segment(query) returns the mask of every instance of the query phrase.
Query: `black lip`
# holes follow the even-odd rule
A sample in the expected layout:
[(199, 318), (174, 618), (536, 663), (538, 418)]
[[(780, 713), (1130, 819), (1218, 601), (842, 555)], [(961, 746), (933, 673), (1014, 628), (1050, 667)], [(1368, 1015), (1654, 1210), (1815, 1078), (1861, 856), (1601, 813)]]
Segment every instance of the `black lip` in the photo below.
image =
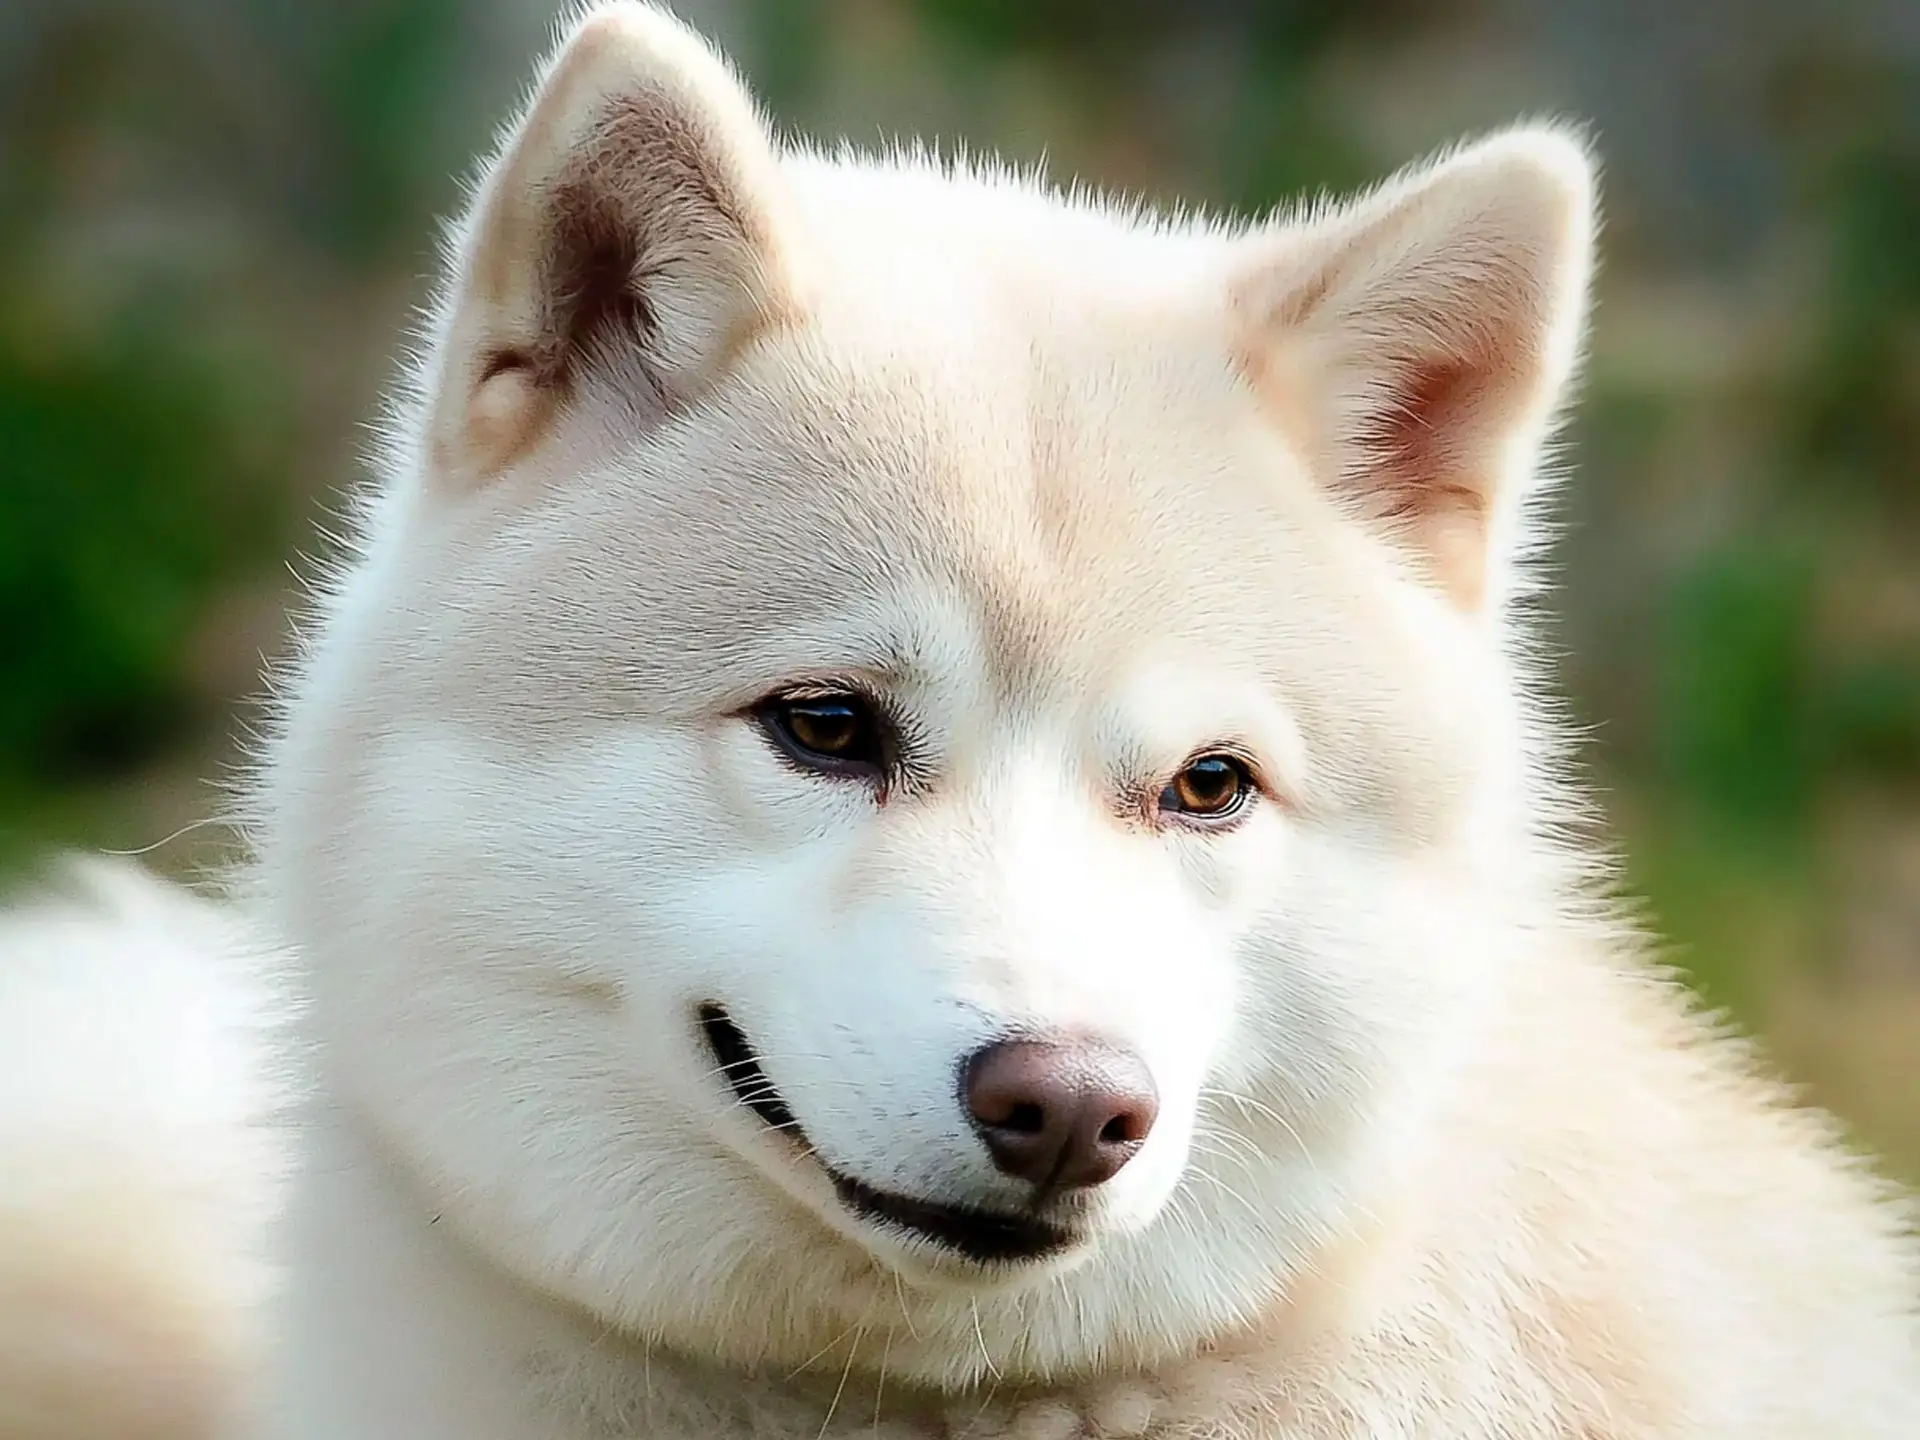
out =
[[(1036, 1218), (935, 1203), (881, 1191), (822, 1162), (841, 1202), (849, 1211), (870, 1221), (916, 1235), (983, 1265), (1037, 1260), (1067, 1248), (1074, 1242), (1071, 1233)], [(708, 1001), (697, 1008), (702, 1036), (736, 1098), (770, 1127), (812, 1150), (793, 1112), (768, 1079), (750, 1043), (722, 1005)]]
[(941, 1205), (879, 1191), (854, 1178), (828, 1170), (842, 1204), (864, 1218), (910, 1232), (949, 1248), (980, 1264), (1033, 1261), (1061, 1251), (1074, 1243), (1071, 1234), (1037, 1219), (961, 1206)]
[(736, 1097), (771, 1128), (784, 1132), (805, 1144), (796, 1118), (768, 1079), (751, 1045), (723, 1007), (708, 1001), (699, 1007), (698, 1016), (706, 1043)]

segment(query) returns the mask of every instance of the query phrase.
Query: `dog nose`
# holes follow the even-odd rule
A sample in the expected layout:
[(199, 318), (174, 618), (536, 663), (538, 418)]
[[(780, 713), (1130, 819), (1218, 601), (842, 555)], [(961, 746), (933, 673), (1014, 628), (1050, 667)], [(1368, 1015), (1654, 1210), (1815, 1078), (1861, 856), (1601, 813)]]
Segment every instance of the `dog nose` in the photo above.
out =
[(1157, 1116), (1157, 1094), (1143, 1061), (1128, 1052), (1104, 1045), (1008, 1041), (990, 1045), (975, 1053), (965, 1065), (964, 1094), (970, 1116), (1000, 1172), (1050, 1190), (1092, 1187), (1110, 1180), (1139, 1150)]

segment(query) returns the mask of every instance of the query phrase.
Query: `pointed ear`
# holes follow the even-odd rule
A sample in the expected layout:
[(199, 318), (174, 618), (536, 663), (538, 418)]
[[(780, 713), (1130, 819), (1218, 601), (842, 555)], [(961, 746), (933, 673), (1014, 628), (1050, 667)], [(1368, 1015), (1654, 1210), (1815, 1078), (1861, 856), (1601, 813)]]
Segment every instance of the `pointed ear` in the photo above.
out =
[(1402, 175), (1362, 200), (1303, 223), (1279, 226), (1248, 239), (1234, 296), (1242, 369), (1326, 486), (1405, 547), (1421, 573), (1465, 611), (1481, 610), (1502, 587), (1501, 563), (1510, 553), (1521, 504), (1576, 363), (1585, 322), (1594, 230), (1594, 172), (1582, 144), (1557, 130), (1522, 129), (1487, 140)]
[(767, 129), (736, 77), (696, 34), (651, 5), (617, 3), (596, 7), (577, 22), (546, 64), (531, 101), (479, 185), (470, 212), (452, 239), (452, 261), (428, 378), (430, 458), (441, 484), (481, 484), (542, 441), (570, 408), (606, 400), (627, 425), (654, 425), (710, 387), (753, 333), (785, 315), (793, 300), (780, 211), (778, 162)]

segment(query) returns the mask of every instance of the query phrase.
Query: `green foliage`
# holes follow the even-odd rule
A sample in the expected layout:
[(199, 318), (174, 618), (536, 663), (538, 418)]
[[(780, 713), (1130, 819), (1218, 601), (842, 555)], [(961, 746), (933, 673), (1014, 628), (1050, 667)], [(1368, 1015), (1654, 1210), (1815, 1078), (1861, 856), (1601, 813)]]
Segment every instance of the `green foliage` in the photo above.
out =
[(275, 537), (276, 490), (248, 437), (260, 431), (266, 399), (258, 385), (195, 353), (191, 315), (162, 304), (87, 337), (0, 333), (0, 613), (0, 790), (59, 783), (150, 758), (188, 719), (183, 671), (196, 630), (226, 585), (264, 562)]
[(347, 257), (364, 264), (392, 246), (418, 250), (423, 195), (438, 195), (444, 179), (435, 173), (432, 114), (454, 82), (463, 9), (458, 0), (411, 0), (406, 4), (351, 7), (341, 19), (317, 26), (310, 50), (311, 79), (330, 142), (322, 148), (330, 189), (312, 217)]
[(788, 0), (784, 3), (752, 6), (748, 17), (753, 71), (759, 95), (774, 113), (786, 112), (814, 89), (821, 64), (826, 35), (824, 24), (826, 0)]
[(1877, 657), (1854, 668), (1835, 686), (1830, 713), (1831, 752), (1837, 767), (1887, 783), (1913, 786), (1920, 781), (1920, 653), (1911, 650)]
[(1759, 837), (1791, 831), (1805, 818), (1820, 762), (1813, 671), (1809, 661), (1811, 575), (1807, 559), (1791, 551), (1749, 543), (1720, 549), (1700, 560), (1675, 586), (1662, 632), (1661, 749), (1673, 795), (1722, 820), (1728, 833)]
[(1403, 31), (1424, 9), (1405, 0), (1196, 0), (1186, 5), (1169, 5), (1160, 0), (915, 0), (911, 7), (957, 40), (994, 55), (1028, 50), (1074, 61), (1148, 52), (1174, 35), (1197, 30), (1232, 36), (1245, 44), (1266, 69), (1312, 62), (1338, 37), (1364, 26), (1391, 25)]

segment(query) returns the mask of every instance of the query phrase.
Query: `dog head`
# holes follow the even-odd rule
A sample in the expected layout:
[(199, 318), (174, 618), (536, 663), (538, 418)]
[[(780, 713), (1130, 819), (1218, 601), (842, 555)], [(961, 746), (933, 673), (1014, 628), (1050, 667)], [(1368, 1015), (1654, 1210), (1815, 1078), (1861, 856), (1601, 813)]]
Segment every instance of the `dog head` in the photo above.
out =
[(721, 1361), (800, 1363), (856, 1326), (886, 1334), (891, 1371), (937, 1385), (1148, 1361), (1259, 1313), (1390, 1184), (1499, 987), (1533, 793), (1506, 634), (1533, 475), (1576, 356), (1591, 250), (1591, 171), (1576, 143), (1525, 129), (1453, 153), (1348, 204), (1244, 228), (1161, 222), (1000, 174), (814, 156), (778, 147), (733, 75), (693, 36), (649, 7), (611, 4), (586, 16), (555, 55), (451, 239), (446, 285), (363, 520), (361, 551), (332, 588), (271, 761), (262, 863), (307, 962), (332, 1086), (387, 1137), (452, 1226), (502, 1265), (619, 1326)]

